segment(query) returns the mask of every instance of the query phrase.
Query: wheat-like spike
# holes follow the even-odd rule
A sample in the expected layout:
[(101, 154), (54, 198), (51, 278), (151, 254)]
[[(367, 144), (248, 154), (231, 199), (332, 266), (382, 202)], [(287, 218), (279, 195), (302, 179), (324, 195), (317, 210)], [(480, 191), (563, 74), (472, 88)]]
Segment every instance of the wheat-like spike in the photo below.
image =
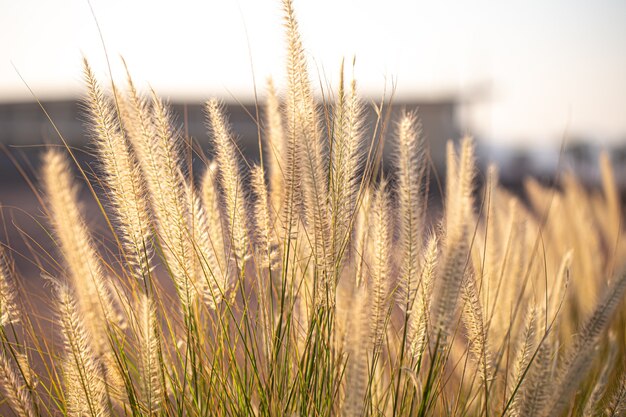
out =
[(596, 341), (605, 329), (617, 308), (621, 303), (626, 292), (626, 270), (623, 270), (605, 292), (604, 296), (599, 300), (593, 313), (583, 326), (563, 365), (559, 370), (557, 384), (553, 393), (553, 401), (543, 409), (542, 416), (557, 415), (568, 405), (571, 396), (587, 373), (592, 364), (591, 358)]
[[(282, 242), (283, 246), (287, 245), (291, 240), (297, 236), (297, 230), (302, 207), (301, 191), (302, 171), (300, 161), (300, 154), (301, 150), (298, 144), (296, 134), (292, 125), (296, 124), (291, 118), (287, 117), (287, 129), (284, 154), (283, 185), (284, 186), (282, 207), (280, 213), (280, 222), (283, 227)], [(287, 112), (286, 116), (291, 115)]]
[(92, 134), (99, 153), (99, 160), (102, 165), (104, 177), (107, 185), (111, 202), (115, 210), (119, 225), (118, 229), (121, 233), (125, 248), (128, 252), (127, 258), (134, 270), (133, 275), (137, 278), (147, 278), (150, 271), (150, 261), (152, 250), (150, 243), (150, 223), (146, 195), (137, 163), (121, 130), (114, 112), (97, 82), (93, 73), (86, 59), (84, 59), (84, 74), (88, 89), (88, 97), (86, 101)]
[(48, 198), (50, 219), (56, 233), (57, 241), (67, 265), (73, 288), (76, 292), (78, 303), (81, 313), (85, 318), (85, 322), (94, 348), (98, 355), (103, 354), (109, 350), (108, 326), (115, 321), (118, 314), (114, 307), (103, 273), (102, 266), (97, 252), (78, 206), (78, 189), (71, 176), (72, 170), (63, 154), (55, 150), (49, 150), (44, 156), (42, 177)]
[(607, 388), (612, 373), (615, 367), (618, 350), (615, 339), (615, 335), (609, 333), (609, 351), (605, 360), (603, 357), (604, 364), (601, 371), (593, 387), (593, 389), (586, 403), (582, 413), (583, 417), (595, 417), (598, 413), (599, 406)]
[(148, 295), (144, 293), (140, 295), (138, 329), (137, 335), (139, 339), (140, 358), (141, 394), (146, 407), (151, 415), (159, 410), (163, 392), (163, 388), (161, 382), (159, 357), (160, 345), (156, 308), (153, 299)]
[(448, 181), (452, 184), (447, 189), (450, 194), (446, 196), (445, 219), (445, 234), (443, 260), (442, 267), (437, 281), (431, 308), (431, 314), (435, 323), (435, 335), (444, 341), (452, 330), (452, 326), (460, 294), (469, 252), (469, 223), (472, 212), (472, 184), (474, 173), (474, 148), (471, 139), (465, 138), (461, 145), (461, 156), (457, 167), (453, 148), (449, 153), (450, 157), (449, 164)]
[(524, 373), (530, 365), (531, 358), (536, 347), (537, 323), (537, 315), (535, 306), (532, 302), (526, 314), (524, 329), (517, 343), (518, 347), (516, 348), (515, 357), (510, 378), (511, 384), (510, 394), (513, 395), (513, 390), (519, 386), (518, 390), (511, 404), (511, 416), (520, 416), (521, 394), (523, 391), (523, 384), (527, 381), (522, 379), (524, 377)]
[[(126, 100), (122, 101), (127, 111), (122, 113), (122, 119), (123, 127), (128, 136), (129, 141), (132, 148), (135, 153), (145, 185), (149, 192), (153, 182), (152, 177), (156, 174), (158, 165), (158, 155), (152, 153), (152, 147), (156, 148), (162, 152), (160, 148), (154, 145), (156, 132), (156, 129), (153, 118), (154, 111), (151, 106), (152, 102), (145, 97), (141, 96), (137, 90), (127, 69), (126, 69), (128, 90)], [(172, 145), (177, 149), (175, 144)]]
[[(301, 42), (299, 37), (297, 23), (293, 17), (292, 2), (284, 0), (282, 5), (285, 10), (285, 26), (287, 34), (287, 75), (288, 87), (284, 107), (284, 132), (285, 142), (283, 174), (284, 195), (282, 209), (280, 214), (284, 230), (282, 245), (286, 247), (296, 235), (300, 216), (302, 209), (302, 200), (301, 196), (302, 184), (302, 170), (301, 161), (302, 147), (300, 143), (301, 129), (306, 127), (306, 119), (302, 120), (305, 112), (301, 103), (302, 99), (301, 95), (302, 89), (297, 87), (301, 83), (301, 76), (307, 76)], [(304, 81), (304, 88), (308, 91), (309, 86), (308, 79)]]
[(429, 239), (424, 252), (424, 257), (420, 274), (418, 287), (416, 291), (415, 300), (412, 304), (410, 312), (408, 325), (409, 327), (407, 341), (409, 345), (411, 354), (415, 358), (422, 354), (425, 346), (427, 333), (427, 326), (430, 320), (429, 314), (432, 294), (432, 290), (439, 253), (437, 236), (433, 233)]
[[(524, 323), (524, 329), (521, 333), (519, 339), (516, 344), (515, 353), (515, 357), (510, 378), (513, 388), (519, 384), (522, 379), (524, 373), (528, 367), (534, 350), (536, 348), (535, 344), (537, 340), (537, 310), (534, 302), (531, 301), (526, 312)], [(520, 402), (515, 400), (514, 400), (513, 404)], [(519, 394), (515, 397), (519, 399)]]
[[(283, 226), (279, 238), (283, 253), (287, 253), (287, 246), (292, 245), (298, 234), (299, 221), (302, 210), (301, 187), (301, 168), (298, 155), (299, 149), (295, 140), (295, 136), (290, 134), (285, 144), (285, 148), (284, 175), (283, 179), (284, 187), (282, 208), (277, 217), (277, 223)], [(285, 262), (291, 263), (288, 259), (284, 259)]]
[(260, 166), (254, 166), (251, 171), (251, 183), (253, 192), (255, 196), (254, 211), (254, 222), (257, 231), (256, 235), (257, 245), (261, 254), (262, 264), (263, 268), (276, 268), (278, 260), (277, 243), (274, 238), (271, 228), (270, 210), (267, 187), (265, 181), (264, 169)]
[(325, 174), (324, 164), (308, 148), (305, 156), (304, 154), (303, 195), (304, 211), (306, 222), (306, 226), (310, 234), (316, 270), (321, 279), (321, 293), (319, 294), (322, 298), (317, 300), (324, 304), (328, 303), (333, 304), (334, 289), (338, 275), (338, 269), (335, 269), (334, 255), (332, 249), (331, 226), (329, 221), (330, 217), (328, 211), (328, 196)]
[[(296, 157), (296, 160), (288, 160), (288, 164), (301, 164), (301, 174), (293, 172), (297, 176), (289, 181), (301, 180), (302, 199), (306, 224), (312, 244), (315, 266), (320, 279), (317, 302), (334, 304), (334, 289), (337, 271), (334, 267), (328, 209), (329, 197), (327, 180), (328, 164), (322, 141), (315, 101), (312, 95), (305, 57), (291, 0), (283, 0), (288, 47), (287, 58), (287, 68), (288, 88), (286, 104), (287, 134), (289, 147), (293, 146), (293, 156), (288, 148), (288, 158)], [(293, 223), (294, 202), (287, 199), (288, 221)], [(294, 184), (286, 184), (294, 190)], [(288, 230), (292, 230), (293, 225), (288, 225)], [(288, 169), (287, 176), (293, 173)], [(292, 198), (299, 199), (295, 194)]]
[(349, 307), (347, 328), (349, 329), (346, 340), (346, 350), (348, 357), (346, 366), (345, 385), (346, 392), (345, 399), (342, 405), (341, 412), (341, 416), (362, 416), (368, 381), (368, 354), (370, 347), (368, 336), (370, 330), (368, 320), (367, 293), (364, 287), (355, 288), (353, 302)]
[(19, 417), (36, 417), (36, 411), (35, 402), (29, 387), (23, 377), (22, 373), (10, 359), (0, 350), (0, 384), (4, 389), (5, 397), (13, 410)]
[(355, 228), (354, 250), (355, 254), (354, 260), (355, 264), (355, 270), (356, 286), (360, 287), (364, 281), (365, 271), (366, 267), (369, 262), (367, 258), (367, 242), (369, 241), (370, 225), (370, 216), (369, 216), (372, 200), (372, 191), (371, 187), (367, 187), (363, 192), (362, 200), (358, 210)]
[(224, 199), (233, 256), (239, 264), (239, 268), (243, 268), (244, 263), (249, 256), (248, 215), (248, 209), (235, 146), (228, 123), (223, 113), (220, 103), (216, 99), (208, 100), (206, 105), (212, 141), (215, 149), (219, 180), (224, 194)]
[(283, 200), (285, 191), (285, 182), (286, 168), (285, 163), (286, 141), (279, 101), (272, 78), (269, 78), (267, 82), (267, 91), (265, 121), (266, 121), (266, 146), (265, 144), (267, 162), (265, 166), (269, 174), (269, 183), (271, 211), (272, 218), (275, 218), (275, 213), (279, 213), (283, 204)]
[[(362, 167), (363, 162), (362, 153), (362, 146), (364, 131), (364, 107), (357, 92), (357, 85), (356, 81), (353, 77), (350, 84), (350, 93), (347, 99), (347, 108), (345, 128), (346, 132), (345, 137), (345, 177), (346, 183), (345, 192), (348, 210), (345, 221), (350, 223), (353, 216), (356, 206), (360, 183), (359, 171)], [(349, 236), (351, 231), (347, 231)]]
[(331, 213), (332, 250), (334, 258), (338, 258), (341, 245), (345, 236), (346, 228), (350, 221), (344, 223), (344, 218), (347, 213), (344, 209), (349, 209), (350, 201), (348, 201), (345, 191), (346, 185), (346, 172), (347, 130), (345, 126), (347, 121), (347, 106), (344, 87), (344, 63), (342, 59), (340, 73), (340, 77), (337, 100), (333, 109), (332, 129), (330, 133), (330, 215)]
[(119, 330), (126, 330), (128, 326), (130, 317), (131, 317), (133, 309), (130, 303), (129, 296), (126, 291), (124, 284), (121, 280), (115, 280), (111, 278), (106, 281), (106, 283), (108, 292), (111, 296), (113, 303), (116, 307), (116, 313), (115, 322)]
[(385, 322), (388, 310), (387, 306), (390, 286), (392, 232), (391, 211), (391, 204), (385, 181), (383, 181), (375, 193), (372, 207), (371, 234), (373, 238), (371, 253), (370, 301), (371, 315), (371, 332), (372, 344), (375, 350), (379, 348), (383, 340), (385, 328)]
[(186, 193), (186, 182), (183, 174), (179, 148), (180, 142), (172, 129), (169, 112), (162, 101), (153, 92), (153, 121), (156, 133), (151, 151), (155, 153), (155, 148), (159, 148), (161, 153), (157, 153), (158, 161), (161, 166), (158, 180), (152, 179), (153, 183), (160, 182), (160, 187), (155, 184), (152, 190), (167, 193), (167, 195), (153, 195), (153, 200), (158, 207), (155, 211), (167, 251), (172, 258), (167, 261), (173, 273), (183, 300), (183, 304), (187, 307), (196, 295), (192, 280), (192, 267), (195, 263), (195, 254), (192, 247), (191, 237), (189, 231), (189, 223), (191, 211)]
[(471, 216), (473, 199), (472, 201), (473, 184), (475, 172), (475, 152), (473, 140), (467, 136), (461, 143), (461, 151), (457, 175), (455, 195), (449, 201), (451, 207), (446, 206), (446, 236), (458, 234), (458, 237), (464, 233), (460, 231), (462, 223), (467, 223), (467, 219)]
[(398, 198), (400, 225), (399, 243), (401, 248), (399, 255), (400, 268), (399, 286), (397, 294), (397, 299), (401, 308), (406, 311), (410, 310), (414, 301), (420, 284), (417, 279), (420, 268), (420, 256), (422, 249), (422, 239), (424, 223), (425, 196), (423, 190), (427, 165), (425, 140), (422, 131), (421, 123), (415, 114), (405, 112), (397, 125), (396, 154), (396, 159), (398, 183)]
[(295, 295), (295, 307), (299, 330), (298, 334), (299, 338), (299, 343), (303, 344), (310, 328), (313, 308), (316, 306), (315, 301), (316, 277), (314, 273), (312, 249), (309, 241), (305, 239), (298, 239), (298, 237), (306, 233), (305, 226), (301, 218), (296, 225), (295, 235), (295, 239), (291, 241), (291, 248), (286, 247), (292, 254), (289, 258), (285, 256), (283, 259), (283, 268), (287, 268), (283, 275), (283, 279), (287, 287), (282, 290), (288, 294), (300, 285), (301, 289)]
[(331, 188), (330, 200), (331, 204), (330, 209), (331, 213), (333, 255), (336, 263), (341, 263), (344, 248), (352, 236), (352, 220), (355, 214), (359, 184), (359, 178), (358, 174), (360, 157), (360, 145), (362, 130), (362, 106), (358, 98), (356, 90), (356, 81), (352, 80), (350, 94), (346, 97), (343, 84), (343, 62), (340, 77), (340, 84), (338, 96), (334, 111), (331, 138), (330, 178)]
[(9, 260), (5, 252), (4, 246), (0, 243), (0, 327), (6, 326), (10, 324), (15, 324), (20, 321), (19, 312), (16, 302), (16, 290), (15, 285), (9, 264)]
[(251, 171), (251, 184), (254, 197), (254, 223), (256, 231), (255, 238), (256, 251), (258, 259), (257, 293), (258, 311), (258, 315), (260, 323), (260, 333), (264, 339), (263, 344), (266, 348), (265, 352), (269, 357), (272, 332), (272, 325), (269, 318), (272, 314), (269, 302), (271, 294), (271, 290), (267, 288), (272, 270), (276, 270), (279, 262), (277, 249), (278, 245), (275, 239), (276, 235), (272, 233), (270, 215), (270, 197), (266, 186), (264, 170), (261, 166), (255, 165)]
[(443, 262), (436, 281), (433, 299), (431, 306), (431, 316), (434, 321), (435, 336), (439, 336), (441, 342), (444, 342), (452, 330), (452, 326), (459, 299), (462, 282), (466, 265), (469, 246), (467, 241), (468, 235), (461, 235), (461, 239), (453, 244), (446, 241), (445, 251), (443, 255)]
[(176, 285), (181, 302), (186, 310), (195, 297), (196, 293), (191, 281), (192, 277), (195, 254), (193, 250), (189, 231), (190, 209), (185, 189), (185, 181), (181, 166), (179, 150), (179, 142), (171, 127), (169, 111), (159, 97), (152, 93), (152, 111), (149, 115), (143, 101), (136, 96), (131, 88), (131, 102), (135, 116), (139, 122), (139, 134), (130, 137), (134, 149), (145, 180), (154, 215), (157, 221), (157, 227), (167, 266)]
[(489, 165), (487, 172), (487, 177), (485, 187), (485, 195), (486, 217), (484, 221), (485, 230), (484, 235), (485, 244), (473, 246), (473, 252), (477, 253), (479, 250), (484, 248), (485, 253), (477, 259), (481, 262), (474, 264), (474, 268), (477, 272), (479, 276), (481, 284), (481, 289), (480, 293), (486, 317), (490, 317), (492, 310), (492, 305), (497, 301), (490, 298), (494, 297), (493, 291), (497, 291), (500, 287), (500, 282), (501, 276), (500, 271), (503, 261), (505, 250), (507, 245), (502, 246), (501, 241), (502, 232), (501, 227), (501, 214), (498, 208), (498, 197), (497, 193), (498, 175), (498, 169), (493, 165)]
[(554, 378), (552, 365), (555, 354), (555, 348), (549, 335), (543, 339), (539, 338), (537, 351), (524, 380), (521, 386), (521, 395), (519, 399), (519, 416), (537, 416), (549, 401), (549, 397), (552, 395), (549, 391), (550, 386), (549, 383)]
[(18, 369), (25, 382), (30, 386), (33, 387), (37, 384), (37, 376), (32, 369), (28, 355), (19, 351), (15, 351), (14, 353)]
[(463, 288), (463, 294), (465, 299), (463, 319), (467, 332), (469, 344), (469, 350), (472, 358), (475, 362), (484, 385), (489, 382), (493, 371), (491, 362), (492, 358), (488, 345), (483, 308), (480, 302), (479, 295), (477, 291), (475, 277), (471, 275), (466, 278)]
[(118, 398), (124, 391), (124, 382), (109, 342), (110, 332), (115, 330), (113, 324), (119, 328), (123, 327), (124, 323), (111, 294), (108, 279), (105, 278), (99, 256), (93, 243), (88, 229), (78, 207), (77, 188), (71, 179), (71, 169), (62, 154), (51, 150), (44, 157), (43, 177), (50, 205), (50, 216), (64, 257), (67, 263), (73, 287), (76, 293), (81, 315), (85, 318), (85, 327), (90, 336), (89, 341), (96, 355), (101, 359), (110, 389)]
[(89, 415), (94, 417), (109, 416), (110, 410), (107, 399), (107, 394), (102, 365), (98, 360), (88, 341), (88, 336), (83, 318), (79, 314), (74, 297), (68, 287), (62, 284), (58, 284), (58, 313), (65, 346), (64, 376), (66, 387), (66, 399), (68, 415), (73, 416), (80, 416)]
[(108, 282), (104, 275), (100, 258), (78, 206), (77, 187), (73, 181), (68, 161), (60, 152), (49, 150), (44, 156), (43, 173), (42, 177), (48, 198), (50, 220), (55, 229), (59, 247), (66, 262), (73, 289), (76, 293), (80, 314), (84, 317), (89, 342), (96, 355), (102, 360), (111, 390), (120, 396), (124, 390), (124, 383), (119, 373), (119, 368), (114, 358), (109, 341), (110, 332), (115, 329), (112, 325), (121, 326), (120, 316), (110, 293)]
[(225, 227), (224, 222), (223, 207), (218, 190), (217, 171), (217, 164), (213, 161), (208, 164), (201, 183), (201, 198), (207, 222), (207, 227), (210, 232), (210, 243), (221, 270), (226, 275), (227, 265), (225, 247), (224, 243), (225, 239), (224, 233)]
[(146, 98), (140, 95), (135, 86), (125, 61), (122, 59), (125, 69), (127, 90), (126, 95), (119, 94), (117, 97), (119, 109), (120, 122), (121, 126), (128, 137), (131, 144), (136, 141), (130, 139), (134, 137), (138, 137), (144, 134), (146, 129), (151, 130), (151, 126), (149, 102)]
[[(113, 92), (115, 108), (115, 113), (117, 117), (116, 121), (118, 126), (125, 138), (127, 144), (130, 148), (129, 137), (132, 136), (140, 135), (141, 129), (131, 102), (130, 94), (137, 94), (136, 89), (133, 93), (127, 92), (125, 94), (113, 83)], [(135, 155), (131, 155), (135, 160), (135, 164), (137, 164)], [(132, 80), (128, 82), (134, 87)]]
[(603, 416), (608, 417), (622, 417), (626, 416), (626, 372), (622, 371), (622, 373), (617, 384), (617, 386), (612, 395), (607, 406)]
[(192, 219), (193, 235), (192, 240), (197, 257), (197, 270), (195, 273), (195, 281), (196, 289), (210, 309), (216, 309), (222, 300), (223, 296), (229, 290), (229, 282), (227, 270), (222, 268), (219, 261), (219, 254), (215, 252), (214, 240), (221, 239), (221, 235), (216, 236), (212, 236), (206, 211), (198, 194), (191, 188), (187, 187), (192, 213)]

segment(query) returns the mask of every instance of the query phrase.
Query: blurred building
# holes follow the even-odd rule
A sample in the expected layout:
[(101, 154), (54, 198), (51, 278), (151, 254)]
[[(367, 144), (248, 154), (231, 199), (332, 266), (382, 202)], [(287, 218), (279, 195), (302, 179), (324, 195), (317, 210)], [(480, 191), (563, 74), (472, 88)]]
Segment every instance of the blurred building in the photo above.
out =
[[(493, 161), (500, 167), (500, 178), (503, 184), (513, 188), (520, 186), (524, 178), (530, 175), (548, 182), (558, 169), (571, 169), (589, 186), (599, 184), (598, 156), (602, 149), (593, 139), (570, 138), (561, 156), (558, 147), (514, 148), (503, 142), (496, 146), (478, 142), (478, 155), (481, 166)], [(480, 94), (472, 93), (471, 97), (443, 96), (433, 99), (409, 101), (396, 101), (389, 107), (383, 107), (384, 128), (377, 122), (378, 116), (373, 104), (367, 102), (365, 116), (366, 120), (364, 134), (367, 140), (385, 131), (385, 156), (389, 157), (394, 151), (393, 141), (396, 124), (403, 111), (417, 112), (422, 122), (424, 135), (429, 145), (432, 161), (439, 174), (444, 172), (446, 143), (449, 139), (458, 140), (461, 135), (460, 121), (463, 107), (481, 98)], [(36, 167), (44, 144), (57, 144), (61, 143), (52, 125), (38, 104), (34, 102), (0, 103), (0, 145), (22, 154)], [(70, 146), (86, 150), (90, 149), (90, 140), (87, 133), (85, 112), (80, 100), (44, 101), (43, 106), (58, 129)], [(243, 154), (252, 161), (258, 160), (258, 128), (255, 120), (257, 112), (253, 103), (227, 103), (224, 108)], [(211, 151), (203, 103), (185, 103), (175, 102), (171, 104), (175, 125), (181, 134), (192, 138), (206, 151)], [(618, 184), (621, 188), (626, 190), (626, 146), (625, 141), (609, 150)], [(0, 180), (19, 175), (6, 153), (0, 151)], [(88, 153), (79, 153), (78, 157), (90, 159)], [(327, 119), (324, 112), (320, 112), (323, 124)], [(263, 124), (263, 106), (258, 111)]]
[[(396, 122), (402, 111), (417, 111), (422, 121), (423, 132), (430, 144), (432, 158), (436, 165), (442, 164), (445, 157), (445, 144), (448, 139), (458, 139), (460, 135), (457, 119), (458, 102), (453, 96), (423, 101), (396, 102), (390, 107), (387, 129), (387, 153), (391, 147), (389, 141), (393, 134)], [(60, 143), (58, 136), (42, 109), (34, 102), (0, 104), (0, 143), (9, 146), (13, 145), (25, 149), (24, 146), (39, 145), (43, 143)], [(81, 148), (89, 144), (87, 133), (85, 113), (79, 101), (67, 100), (43, 102), (43, 106), (68, 144)], [(255, 121), (256, 113), (254, 104), (225, 104), (225, 110), (239, 143), (245, 155), (254, 159), (258, 156), (258, 129)], [(209, 145), (205, 114), (202, 103), (172, 103), (176, 126), (184, 134), (195, 139), (206, 149)], [(371, 138), (374, 132), (377, 116), (373, 106), (368, 106), (366, 113), (366, 136)], [(263, 107), (258, 111), (263, 118)]]

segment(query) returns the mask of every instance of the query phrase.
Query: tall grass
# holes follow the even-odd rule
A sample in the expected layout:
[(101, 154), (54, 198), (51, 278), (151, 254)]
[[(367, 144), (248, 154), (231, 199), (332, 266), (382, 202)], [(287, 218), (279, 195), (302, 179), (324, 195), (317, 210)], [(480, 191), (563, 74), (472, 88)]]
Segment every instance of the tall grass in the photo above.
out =
[[(315, 98), (291, 0), (283, 0), (287, 50), (286, 91), (278, 93), (270, 80), (261, 128), (264, 154), (259, 166), (244, 164), (222, 105), (214, 98), (205, 105), (212, 152), (201, 175), (194, 175), (182, 153), (188, 149), (167, 106), (154, 91), (143, 96), (128, 77), (124, 87), (103, 88), (85, 61), (87, 96), (84, 103), (98, 164), (94, 176), (70, 161), (71, 149), (45, 152), (40, 179), (49, 232), (57, 251), (39, 264), (51, 285), (45, 291), (56, 314), (45, 318), (31, 313), (32, 303), (18, 284), (9, 246), (0, 247), (0, 382), (4, 395), (0, 405), (18, 416), (57, 415), (80, 416), (338, 415), (487, 416), (626, 415), (626, 311), (621, 302), (626, 291), (625, 255), (619, 194), (606, 155), (601, 160), (603, 189), (589, 192), (571, 175), (562, 176), (559, 188), (547, 188), (529, 179), (524, 202), (500, 186), (493, 166), (478, 189), (474, 144), (470, 137), (448, 145), (443, 210), (428, 210), (429, 157), (417, 114), (402, 114), (388, 139), (381, 128), (369, 138), (355, 80), (345, 83), (343, 64), (336, 94), (326, 94), (323, 109)], [(87, 185), (108, 227), (109, 245), (90, 229), (79, 201), (80, 184)], [(385, 140), (394, 148), (393, 167), (384, 172), (379, 161)], [(208, 144), (194, 144), (192, 151), (197, 152)]]

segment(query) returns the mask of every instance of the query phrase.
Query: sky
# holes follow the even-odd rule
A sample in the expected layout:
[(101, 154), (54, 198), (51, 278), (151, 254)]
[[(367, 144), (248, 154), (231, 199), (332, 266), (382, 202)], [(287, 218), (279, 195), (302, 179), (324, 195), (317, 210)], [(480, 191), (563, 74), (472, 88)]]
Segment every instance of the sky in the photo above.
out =
[[(314, 81), (337, 84), (340, 60), (356, 58), (355, 76), (365, 97), (378, 98), (395, 84), (397, 98), (433, 99), (452, 96), (463, 99), (461, 128), (488, 141), (520, 146), (560, 141), (564, 134), (609, 143), (626, 142), (626, 0), (435, 1), (411, 0), (293, 0)], [(255, 83), (261, 96), (266, 78), (271, 75), (280, 87), (283, 83), (285, 54), (280, 0), (206, 0), (202, 1), (90, 0), (112, 63), (113, 78), (123, 79), (119, 56), (124, 56), (138, 85), (149, 86), (172, 100), (201, 100), (215, 96), (243, 101), (251, 97)], [(15, 68), (40, 98), (79, 96), (83, 91), (80, 57), (86, 56), (102, 80), (109, 76), (104, 51), (88, 0), (0, 0), (0, 102), (31, 99)]]

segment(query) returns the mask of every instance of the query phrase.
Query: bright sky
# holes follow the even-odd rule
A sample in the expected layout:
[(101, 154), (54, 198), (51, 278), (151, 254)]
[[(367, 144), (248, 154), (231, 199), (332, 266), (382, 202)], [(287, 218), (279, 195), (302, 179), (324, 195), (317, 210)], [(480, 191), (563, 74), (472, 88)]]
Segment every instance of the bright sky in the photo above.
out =
[[(565, 130), (574, 135), (615, 142), (626, 138), (626, 0), (540, 0), (456, 2), (449, 0), (293, 0), (314, 76), (335, 83), (341, 57), (357, 57), (356, 78), (364, 92), (376, 98), (395, 80), (399, 97), (435, 97), (451, 93), (466, 97), (481, 89), (481, 98), (468, 109), (464, 126), (472, 133), (493, 141), (509, 140), (529, 144), (559, 139)], [(272, 75), (280, 85), (283, 78), (284, 46), (280, 0), (152, 0), (91, 0), (113, 63), (114, 76), (122, 76), (117, 56), (124, 55), (136, 80), (173, 99), (220, 97), (250, 98), (252, 88), (251, 57), (259, 87), (263, 87), (266, 76)], [(12, 66), (12, 62), (39, 97), (45, 98), (81, 94), (81, 54), (87, 56), (103, 80), (107, 72), (98, 32), (86, 0), (0, 0), (0, 101), (28, 100), (28, 93)]]

